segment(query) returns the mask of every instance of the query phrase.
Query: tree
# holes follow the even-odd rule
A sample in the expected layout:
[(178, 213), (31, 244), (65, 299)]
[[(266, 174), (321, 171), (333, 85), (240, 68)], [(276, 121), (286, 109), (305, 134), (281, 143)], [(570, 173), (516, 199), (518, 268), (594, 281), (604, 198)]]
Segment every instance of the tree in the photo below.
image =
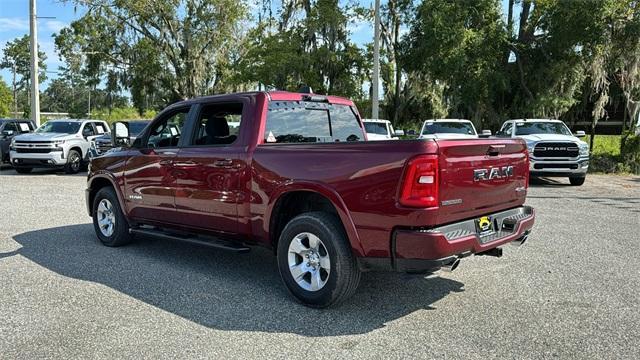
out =
[(8, 117), (11, 112), (13, 97), (10, 89), (4, 81), (0, 78), (0, 117)]
[[(233, 46), (235, 30), (240, 26), (247, 13), (245, 6), (232, 0), (143, 0), (133, 1), (103, 0), (73, 0), (73, 3), (87, 8), (87, 13), (79, 20), (71, 24), (72, 44), (79, 47), (82, 53), (87, 54), (85, 68), (91, 74), (93, 69), (102, 74), (107, 63), (123, 74), (121, 83), (134, 89), (139, 100), (142, 94), (148, 94), (151, 86), (159, 88), (159, 92), (168, 95), (166, 102), (193, 97), (212, 92), (213, 84), (220, 83), (221, 63), (219, 54)], [(144, 81), (139, 70), (144, 70), (145, 74)], [(142, 54), (135, 51), (142, 49)]]
[[(16, 104), (18, 103), (18, 92), (23, 91), (30, 91), (29, 88), (31, 72), (30, 61), (30, 42), (28, 34), (6, 43), (3, 52), (3, 57), (0, 63), (0, 69), (8, 69), (12, 72), (15, 79), (15, 86), (13, 90), (13, 97)], [(44, 52), (38, 50), (39, 62), (38, 60), (39, 72), (39, 81), (43, 83), (46, 79), (46, 71), (47, 67), (45, 61), (47, 57)], [(28, 100), (26, 104), (21, 104), (24, 111), (26, 111), (25, 106), (29, 107)]]

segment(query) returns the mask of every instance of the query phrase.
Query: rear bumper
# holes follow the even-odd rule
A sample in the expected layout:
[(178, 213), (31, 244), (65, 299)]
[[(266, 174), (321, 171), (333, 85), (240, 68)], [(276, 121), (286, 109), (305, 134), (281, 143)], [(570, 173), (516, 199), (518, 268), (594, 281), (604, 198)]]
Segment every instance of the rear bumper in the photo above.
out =
[(421, 272), (434, 271), (451, 264), (460, 258), (475, 254), (481, 254), (511, 242), (521, 243), (528, 236), (534, 223), (535, 217), (535, 210), (528, 205), (492, 214), (489, 214), (496, 230), (493, 234), (484, 236), (478, 234), (476, 230), (475, 219), (471, 219), (431, 229), (421, 230), (398, 229), (393, 232), (391, 244), (392, 252), (392, 258), (359, 258), (361, 270), (389, 270), (407, 272)]

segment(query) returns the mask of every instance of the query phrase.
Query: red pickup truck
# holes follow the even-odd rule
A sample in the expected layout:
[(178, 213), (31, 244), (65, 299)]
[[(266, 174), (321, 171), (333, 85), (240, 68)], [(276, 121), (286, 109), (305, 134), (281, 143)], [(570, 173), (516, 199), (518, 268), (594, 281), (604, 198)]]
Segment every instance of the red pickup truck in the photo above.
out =
[(410, 272), (431, 272), (441, 269), (455, 270), (461, 258), (472, 254), (501, 256), (501, 246), (507, 243), (523, 244), (534, 224), (534, 209), (524, 205), (528, 184), (528, 157), (525, 142), (518, 139), (421, 140), (367, 142), (359, 114), (352, 101), (338, 97), (286, 92), (254, 92), (196, 98), (171, 105), (163, 111), (129, 145), (126, 124), (114, 123), (114, 143), (126, 145), (93, 159), (90, 166), (86, 196), (87, 207), (100, 242), (108, 246), (125, 245), (135, 235), (154, 236), (242, 252), (257, 244), (274, 249), (282, 279), (289, 291), (305, 305), (324, 307), (346, 300), (356, 290), (362, 271), (383, 270)]

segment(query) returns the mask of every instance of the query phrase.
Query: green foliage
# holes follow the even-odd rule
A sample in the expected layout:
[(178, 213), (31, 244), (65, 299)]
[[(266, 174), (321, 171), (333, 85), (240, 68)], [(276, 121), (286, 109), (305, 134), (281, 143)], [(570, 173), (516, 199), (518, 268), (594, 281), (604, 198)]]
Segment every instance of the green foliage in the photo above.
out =
[[(30, 63), (30, 42), (28, 34), (6, 43), (3, 52), (3, 57), (0, 62), (0, 69), (7, 69), (12, 72), (14, 71), (17, 76), (16, 81), (16, 88), (19, 90), (27, 89), (30, 81), (31, 72)], [(38, 60), (39, 72), (39, 81), (42, 82), (46, 80), (46, 71), (47, 67), (45, 61), (47, 57), (45, 53), (41, 51), (38, 51), (39, 61)]]
[(152, 119), (156, 114), (155, 112), (150, 110), (146, 112), (142, 115), (139, 114), (137, 109), (133, 107), (118, 107), (111, 109), (110, 113), (104, 109), (96, 112), (92, 114), (92, 118), (104, 120), (110, 123), (117, 121), (124, 120)]
[(8, 117), (11, 111), (13, 100), (13, 96), (11, 90), (4, 81), (0, 78), (0, 117)]
[[(617, 135), (596, 135), (594, 138), (594, 145), (592, 155), (602, 155), (606, 154), (614, 156), (619, 156), (620, 154), (621, 136)], [(587, 137), (585, 141), (590, 144), (590, 137)]]

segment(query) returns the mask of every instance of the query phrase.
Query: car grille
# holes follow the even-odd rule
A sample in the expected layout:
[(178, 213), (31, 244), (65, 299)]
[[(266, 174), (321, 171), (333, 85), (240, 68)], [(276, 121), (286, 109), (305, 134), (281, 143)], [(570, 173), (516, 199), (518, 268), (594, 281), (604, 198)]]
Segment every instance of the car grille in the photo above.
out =
[(50, 148), (16, 148), (16, 152), (19, 153), (48, 153), (52, 151), (54, 149)]
[(546, 157), (569, 158), (573, 158), (578, 157), (579, 153), (579, 148), (575, 143), (569, 142), (551, 142), (549, 143), (540, 143), (535, 146), (533, 154), (536, 157)]

